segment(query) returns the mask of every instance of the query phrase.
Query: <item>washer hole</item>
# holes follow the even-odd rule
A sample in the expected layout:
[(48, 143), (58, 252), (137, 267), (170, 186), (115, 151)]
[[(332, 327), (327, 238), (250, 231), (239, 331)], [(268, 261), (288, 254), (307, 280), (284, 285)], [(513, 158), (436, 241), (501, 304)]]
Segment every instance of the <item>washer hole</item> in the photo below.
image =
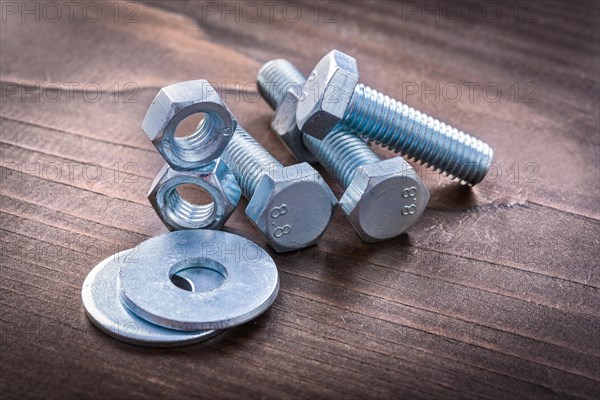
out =
[(169, 275), (171, 282), (180, 289), (196, 293), (206, 293), (221, 287), (227, 279), (227, 272), (223, 265), (217, 261), (212, 259), (201, 257), (193, 257), (178, 262), (172, 266)]

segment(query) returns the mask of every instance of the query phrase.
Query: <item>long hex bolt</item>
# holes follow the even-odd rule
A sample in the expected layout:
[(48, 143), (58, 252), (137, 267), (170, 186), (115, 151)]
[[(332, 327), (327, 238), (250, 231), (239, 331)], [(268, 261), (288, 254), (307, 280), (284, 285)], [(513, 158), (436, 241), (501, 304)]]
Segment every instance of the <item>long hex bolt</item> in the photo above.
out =
[[(305, 83), (305, 77), (287, 60), (280, 59), (268, 62), (260, 69), (257, 79), (259, 90), (265, 99), (276, 111), (273, 127), (295, 156), (301, 160), (305, 159), (306, 150), (310, 151), (321, 165), (341, 183), (345, 191), (339, 204), (356, 231), (366, 243), (386, 240), (399, 236), (417, 221), (424, 210), (429, 198), (428, 191), (410, 165), (400, 157), (382, 161), (361, 138), (338, 127), (322, 140), (304, 134), (297, 129), (295, 122), (295, 107), (298, 101), (299, 90)], [(290, 121), (287, 123), (278, 122), (284, 120)], [(301, 140), (294, 140), (297, 135)]]
[(249, 200), (246, 210), (246, 214), (275, 250), (281, 252), (296, 250), (312, 245), (323, 235), (332, 217), (337, 204), (335, 196), (316, 170), (314, 170), (307, 162), (285, 167), (238, 125), (232, 139), (221, 156), (234, 174), (242, 190), (242, 194)]
[(358, 82), (358, 67), (354, 58), (337, 50), (333, 50), (320, 61), (312, 72), (306, 84), (297, 109), (297, 122), (301, 131), (320, 139), (326, 137), (338, 124), (347, 130), (402, 154), (453, 178), (457, 178), (462, 184), (474, 185), (480, 182), (488, 172), (493, 156), (493, 150), (484, 142), (387, 96)]

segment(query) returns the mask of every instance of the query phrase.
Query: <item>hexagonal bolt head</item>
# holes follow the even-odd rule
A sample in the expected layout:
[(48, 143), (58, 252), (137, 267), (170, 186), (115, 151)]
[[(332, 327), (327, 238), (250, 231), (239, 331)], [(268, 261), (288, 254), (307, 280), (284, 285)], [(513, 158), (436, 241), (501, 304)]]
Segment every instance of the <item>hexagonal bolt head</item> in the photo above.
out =
[(277, 108), (271, 125), (273, 129), (281, 139), (286, 147), (294, 156), (299, 162), (317, 163), (316, 159), (304, 145), (302, 138), (303, 134), (298, 128), (296, 121), (296, 111), (299, 98), (298, 88), (291, 87), (287, 91), (285, 96)]
[(375, 163), (365, 165), (359, 168), (340, 201), (340, 206), (359, 235), (365, 242), (370, 243), (387, 240), (401, 235), (419, 219), (429, 200), (429, 192), (411, 166), (400, 157), (396, 157)]
[(335, 196), (316, 170), (306, 163), (302, 163), (293, 166), (275, 169), (262, 177), (246, 209), (246, 214), (258, 229), (267, 239), (272, 248), (278, 252), (291, 251), (307, 247), (315, 243), (324, 233), (334, 213), (337, 203)]
[[(167, 165), (162, 168), (155, 179), (148, 194), (148, 199), (161, 220), (170, 230), (193, 229), (221, 229), (238, 204), (241, 194), (241, 190), (233, 174), (222, 160), (218, 160), (194, 170), (180, 171), (174, 170)], [(181, 197), (177, 191), (177, 187), (184, 184), (193, 184), (207, 191), (213, 199), (212, 203), (205, 205), (198, 205), (190, 203)]]
[(337, 50), (333, 50), (329, 53), (317, 64), (306, 83), (298, 105), (296, 117), (299, 129), (303, 132), (322, 140), (343, 117), (349, 104), (359, 79), (358, 67), (354, 58)]
[[(200, 167), (218, 158), (228, 143), (237, 126), (237, 122), (234, 117), (213, 87), (205, 80), (195, 80), (175, 84), (162, 88), (150, 106), (142, 124), (144, 131), (165, 160), (175, 170), (188, 170)], [(178, 124), (187, 117), (197, 113), (205, 113), (205, 118), (197, 131), (185, 137), (175, 137), (175, 132)]]

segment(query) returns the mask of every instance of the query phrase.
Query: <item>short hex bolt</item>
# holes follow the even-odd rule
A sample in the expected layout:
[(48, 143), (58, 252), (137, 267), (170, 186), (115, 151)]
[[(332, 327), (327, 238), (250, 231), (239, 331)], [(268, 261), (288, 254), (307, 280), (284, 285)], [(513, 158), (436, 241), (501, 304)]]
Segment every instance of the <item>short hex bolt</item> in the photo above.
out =
[(354, 58), (337, 50), (333, 50), (320, 61), (312, 72), (304, 88), (297, 110), (297, 122), (300, 130), (319, 139), (323, 139), (337, 126), (404, 155), (459, 180), (462, 184), (474, 185), (480, 182), (488, 172), (493, 156), (493, 150), (484, 142), (359, 83), (358, 67)]
[(240, 185), (243, 194), (249, 201), (246, 214), (257, 228), (265, 237), (273, 249), (278, 252), (292, 251), (313, 245), (324, 233), (334, 213), (337, 203), (335, 196), (316, 170), (306, 163), (285, 167), (268, 152), (244, 130), (238, 126), (230, 142), (221, 157), (232, 170)]
[[(346, 191), (340, 201), (340, 206), (359, 235), (365, 242), (377, 242), (392, 239), (402, 234), (419, 219), (429, 200), (429, 192), (411, 166), (400, 157), (382, 161), (360, 137), (336, 127), (325, 139), (320, 140), (302, 133), (298, 129), (289, 131), (286, 142), (295, 144), (288, 147), (299, 160), (307, 150), (337, 179)], [(298, 88), (304, 84), (305, 78), (288, 60), (279, 59), (268, 62), (260, 69), (257, 79), (259, 90), (271, 106), (276, 109), (276, 117), (295, 121), (294, 106), (298, 100)], [(303, 149), (294, 143), (303, 142)], [(297, 134), (298, 138), (290, 137)]]

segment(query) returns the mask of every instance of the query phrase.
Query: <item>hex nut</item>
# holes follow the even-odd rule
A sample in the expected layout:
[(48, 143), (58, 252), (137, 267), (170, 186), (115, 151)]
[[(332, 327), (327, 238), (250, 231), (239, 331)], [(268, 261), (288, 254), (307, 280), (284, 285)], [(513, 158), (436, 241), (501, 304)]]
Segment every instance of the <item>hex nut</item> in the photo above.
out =
[[(188, 170), (197, 168), (218, 158), (230, 140), (237, 125), (237, 121), (213, 87), (205, 80), (193, 80), (174, 84), (162, 88), (150, 106), (143, 121), (142, 126), (145, 132), (165, 160), (174, 170)], [(178, 124), (189, 116), (198, 113), (205, 113), (205, 118), (197, 131), (185, 137), (175, 137), (175, 132)]]
[[(194, 229), (221, 229), (236, 207), (241, 195), (241, 190), (233, 174), (222, 159), (218, 159), (209, 164), (193, 170), (179, 171), (173, 169), (166, 165), (160, 171), (152, 184), (148, 197), (149, 201), (161, 220), (169, 230)], [(181, 184), (191, 184), (196, 185), (208, 192), (212, 198), (213, 202), (206, 205), (196, 205), (188, 202), (179, 195), (176, 189)]]
[(337, 200), (331, 190), (316, 170), (306, 163), (302, 163), (288, 167), (274, 169), (262, 177), (246, 209), (246, 214), (256, 227), (267, 239), (272, 248), (278, 252), (283, 252), (295, 250), (307, 247), (315, 243), (324, 233), (332, 217), (337, 205)]
[(299, 88), (295, 87), (290, 87), (281, 102), (275, 111), (274, 118), (271, 125), (273, 130), (275, 131), (289, 151), (293, 154), (296, 159), (301, 162), (307, 162), (313, 164), (317, 162), (316, 158), (310, 152), (305, 146), (303, 142), (303, 134), (298, 128), (296, 121), (296, 110), (299, 99)]
[(322, 140), (343, 117), (349, 104), (359, 79), (359, 74), (356, 61), (353, 57), (334, 49), (324, 57), (316, 66), (309, 77), (304, 87), (297, 109), (296, 119), (299, 129), (303, 132)]
[(359, 167), (353, 179), (340, 200), (340, 206), (359, 235), (365, 242), (370, 243), (387, 240), (401, 235), (420, 218), (429, 200), (429, 192), (411, 166), (400, 156)]

